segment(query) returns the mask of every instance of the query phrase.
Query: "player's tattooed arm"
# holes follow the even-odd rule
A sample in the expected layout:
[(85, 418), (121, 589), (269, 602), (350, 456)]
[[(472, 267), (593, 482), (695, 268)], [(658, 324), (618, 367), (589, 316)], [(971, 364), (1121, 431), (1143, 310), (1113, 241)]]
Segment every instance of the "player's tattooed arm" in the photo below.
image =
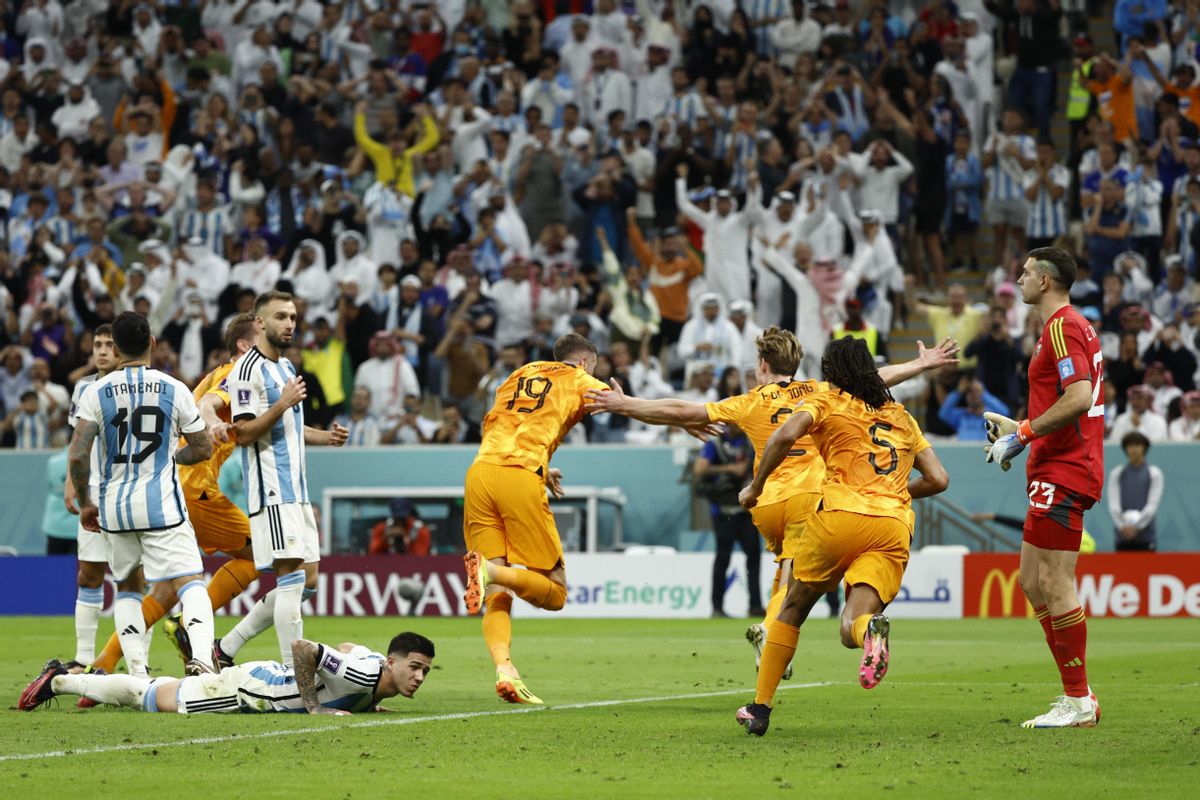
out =
[(175, 461), (181, 465), (190, 465), (202, 462), (211, 457), (213, 449), (212, 441), (206, 428), (199, 431), (183, 434), (187, 444), (176, 452)]
[(322, 706), (319, 702), (316, 685), (316, 676), (320, 646), (308, 640), (299, 639), (292, 642), (293, 669), (296, 685), (306, 709), (311, 714), (345, 715), (347, 712)]
[(91, 452), (95, 440), (99, 432), (99, 427), (94, 421), (80, 421), (71, 442), (68, 457), (68, 474), (75, 491), (75, 497), (80, 508), (91, 504), (89, 493), (89, 487)]

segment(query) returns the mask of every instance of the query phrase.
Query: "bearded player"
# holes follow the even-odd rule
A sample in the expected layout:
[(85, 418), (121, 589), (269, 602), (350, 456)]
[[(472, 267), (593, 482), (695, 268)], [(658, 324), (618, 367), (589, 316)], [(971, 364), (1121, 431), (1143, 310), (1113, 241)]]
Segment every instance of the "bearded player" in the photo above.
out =
[(1062, 249), (1050, 247), (1031, 250), (1018, 281), (1024, 302), (1035, 307), (1046, 324), (1029, 366), (1029, 418), (1019, 422), (993, 413), (984, 414), (991, 444), (986, 457), (1008, 471), (1012, 460), (1028, 445), (1027, 471), (1029, 510), (1025, 519), (1020, 567), (1020, 583), (1044, 631), (1045, 637), (1061, 676), (1064, 691), (1047, 712), (1021, 724), (1027, 728), (1094, 727), (1100, 716), (1100, 707), (1089, 687), (1086, 669), (1086, 622), (1075, 588), (1075, 572), (1083, 528), (1083, 514), (1100, 499), (1103, 480), (1104, 394), (1101, 343), (1090, 323), (1070, 305), (1069, 292), (1078, 271), (1072, 256)]

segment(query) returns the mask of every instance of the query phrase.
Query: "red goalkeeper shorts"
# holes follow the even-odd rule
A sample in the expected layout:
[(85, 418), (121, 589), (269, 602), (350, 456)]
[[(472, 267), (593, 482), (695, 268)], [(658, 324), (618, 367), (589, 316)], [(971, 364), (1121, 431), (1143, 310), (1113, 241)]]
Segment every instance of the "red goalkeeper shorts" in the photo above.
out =
[(1095, 500), (1075, 494), (1066, 488), (1045, 480), (1031, 480), (1028, 485), (1029, 506), (1023, 530), (1023, 541), (1041, 549), (1072, 551), (1078, 551), (1082, 537), (1084, 512), (1093, 506)]

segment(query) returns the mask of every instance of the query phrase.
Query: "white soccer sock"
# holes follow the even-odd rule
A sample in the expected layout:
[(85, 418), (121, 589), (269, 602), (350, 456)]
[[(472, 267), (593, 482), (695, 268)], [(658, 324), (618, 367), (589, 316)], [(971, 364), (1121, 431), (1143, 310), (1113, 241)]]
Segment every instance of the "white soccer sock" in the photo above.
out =
[(114, 605), (114, 621), (129, 675), (147, 676), (148, 644), (142, 607), (142, 595), (137, 592), (118, 592)]
[(79, 587), (75, 607), (76, 654), (74, 660), (85, 665), (90, 665), (95, 658), (95, 640), (103, 605), (103, 588), (94, 588)]
[(197, 579), (189, 582), (178, 590), (178, 595), (182, 609), (182, 622), (191, 642), (193, 658), (210, 667), (215, 666), (211, 663), (214, 635), (214, 621), (210, 598), (207, 593), (203, 580)]
[(273, 624), (276, 595), (276, 590), (271, 590), (268, 594), (252, 607), (251, 611), (227, 634), (221, 638), (221, 650), (230, 657), (234, 657), (247, 642), (261, 633)]
[(303, 620), (301, 610), (302, 598), (306, 577), (304, 570), (299, 569), (280, 578), (275, 589), (276, 597), (274, 613), (274, 624), (279, 644), (282, 664), (289, 667), (293, 666), (292, 645), (294, 641), (303, 637)]
[(146, 676), (122, 675), (71, 674), (56, 676), (51, 683), (54, 694), (67, 694), (84, 696), (99, 703), (127, 707), (142, 708), (145, 695), (151, 684), (151, 679)]

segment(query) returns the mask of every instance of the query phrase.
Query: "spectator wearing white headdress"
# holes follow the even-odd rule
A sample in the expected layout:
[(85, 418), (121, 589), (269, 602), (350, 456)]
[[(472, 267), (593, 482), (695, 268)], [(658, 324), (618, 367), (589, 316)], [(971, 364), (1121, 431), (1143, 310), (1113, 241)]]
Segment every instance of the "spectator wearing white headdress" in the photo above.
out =
[(722, 312), (723, 303), (720, 296), (713, 292), (706, 292), (699, 297), (695, 305), (697, 310), (683, 327), (678, 345), (678, 356), (686, 362), (705, 362), (719, 372), (730, 366), (740, 367), (742, 360), (741, 345), (742, 333)]

